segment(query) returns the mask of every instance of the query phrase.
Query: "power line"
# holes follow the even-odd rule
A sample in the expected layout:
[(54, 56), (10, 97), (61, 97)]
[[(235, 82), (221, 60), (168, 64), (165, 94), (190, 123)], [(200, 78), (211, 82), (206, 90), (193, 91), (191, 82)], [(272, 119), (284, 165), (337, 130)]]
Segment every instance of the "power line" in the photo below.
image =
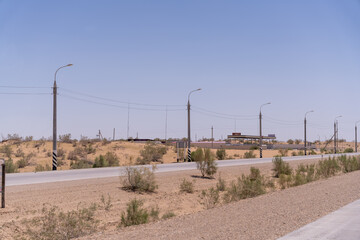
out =
[(63, 90), (67, 92), (76, 94), (84, 96), (91, 98), (99, 99), (102, 100), (111, 102), (115, 102), (125, 104), (137, 105), (144, 106), (162, 107), (167, 107), (165, 106), (171, 107), (175, 107), (186, 106), (184, 105), (173, 105), (155, 104), (135, 103), (133, 102), (123, 101), (107, 98), (96, 96), (88, 94), (75, 91), (62, 88), (60, 89)]
[[(129, 107), (127, 106), (123, 106), (112, 104), (99, 102), (82, 98), (76, 97), (70, 95), (64, 94), (60, 94), (58, 95), (67, 98), (69, 98), (75, 100), (91, 103), (95, 104), (102, 105), (106, 106), (119, 108), (126, 109)], [(163, 109), (145, 108), (131, 107), (131, 109), (136, 110), (153, 111), (185, 111), (185, 109), (171, 109), (169, 110)], [(128, 104), (130, 104), (129, 102)]]
[(0, 95), (51, 95), (51, 93), (30, 93), (20, 92), (16, 92), (8, 93), (0, 92)]
[(37, 89), (52, 88), (50, 87), (40, 87), (24, 86), (6, 86), (2, 85), (1, 87), (0, 85), (0, 88), (11, 88), (24, 89), (28, 88), (33, 89)]
[(191, 110), (194, 112), (209, 116), (220, 118), (233, 120), (237, 119), (235, 120), (254, 120), (258, 118), (244, 118), (228, 117), (222, 116), (209, 113), (201, 111), (202, 110)]
[(209, 110), (195, 106), (192, 106), (193, 108), (198, 109), (204, 112), (212, 113), (213, 114), (225, 116), (229, 116), (233, 118), (235, 117), (242, 118), (242, 117), (247, 118), (252, 117), (256, 117), (259, 115), (241, 115), (231, 114), (221, 113), (210, 110)]

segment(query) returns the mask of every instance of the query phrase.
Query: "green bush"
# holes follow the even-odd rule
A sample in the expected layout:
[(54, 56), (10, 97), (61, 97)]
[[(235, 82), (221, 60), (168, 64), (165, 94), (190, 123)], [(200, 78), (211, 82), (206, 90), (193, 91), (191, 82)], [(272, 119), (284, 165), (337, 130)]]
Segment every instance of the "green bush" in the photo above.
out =
[(180, 192), (193, 193), (194, 191), (194, 186), (193, 182), (189, 181), (188, 181), (184, 178), (181, 183), (180, 186)]
[(35, 239), (50, 240), (57, 239), (62, 240), (76, 238), (83, 236), (88, 235), (97, 231), (98, 227), (99, 221), (95, 220), (94, 216), (96, 211), (96, 205), (93, 205), (87, 208), (83, 208), (67, 212), (66, 213), (57, 211), (57, 207), (53, 207), (48, 210), (45, 206), (42, 210), (42, 216), (35, 218), (31, 220), (24, 220), (27, 226), (27, 230), (21, 235), (31, 238), (29, 239)]
[(126, 213), (124, 211), (121, 215), (121, 225), (127, 227), (127, 226), (138, 225), (147, 223), (149, 218), (149, 214), (147, 210), (142, 208), (143, 204), (142, 200), (133, 199), (127, 204), (127, 208)]
[(350, 153), (354, 152), (353, 148), (346, 148), (344, 151), (344, 153)]
[(290, 167), (289, 163), (284, 162), (281, 157), (276, 157), (272, 159), (273, 165), (274, 168), (272, 169), (274, 173), (274, 176), (278, 178), (281, 175), (279, 174), (291, 175), (292, 171), (291, 167)]
[(226, 159), (226, 150), (224, 149), (218, 149), (216, 152), (216, 157), (218, 160), (222, 160)]
[(331, 158), (330, 157), (326, 160), (321, 160), (319, 161), (316, 169), (317, 175), (318, 177), (322, 177), (327, 178), (333, 176), (338, 172), (342, 169), (341, 168), (338, 163), (338, 162), (335, 157)]
[(138, 168), (129, 166), (125, 168), (125, 176), (122, 181), (123, 187), (124, 189), (133, 191), (144, 192), (154, 192), (158, 187), (155, 180), (155, 175), (154, 173), (156, 168), (154, 165), (151, 171), (149, 168), (144, 167)]
[(18, 169), (17, 164), (14, 164), (12, 159), (10, 158), (7, 160), (5, 160), (5, 172), (8, 173), (17, 173), (18, 171)]
[(258, 150), (260, 148), (258, 146), (254, 145), (255, 146), (251, 146), (250, 149), (251, 150)]
[(115, 166), (119, 166), (119, 162), (118, 158), (116, 154), (111, 152), (108, 152), (104, 155), (106, 156), (101, 155), (95, 158), (95, 163), (93, 164), (93, 168), (108, 167)]
[(250, 152), (245, 152), (243, 156), (243, 158), (247, 159), (250, 158), (256, 158), (256, 153), (255, 155), (253, 150), (248, 151)]
[(71, 169), (75, 169), (90, 168), (93, 166), (93, 163), (90, 161), (83, 159), (81, 160), (79, 160), (71, 161), (70, 166)]
[(150, 142), (145, 145), (144, 149), (140, 151), (140, 156), (142, 156), (137, 159), (137, 164), (142, 165), (146, 164), (150, 164), (152, 162), (161, 162), (162, 164), (162, 159), (165, 154), (166, 154), (167, 150), (166, 146), (165, 146), (151, 142)]
[(348, 157), (345, 155), (341, 155), (338, 159), (340, 163), (342, 170), (345, 173), (355, 171), (360, 169), (359, 160), (358, 158), (354, 156), (352, 157)]
[(202, 150), (204, 149), (198, 148), (194, 153), (194, 161), (195, 159), (197, 165), (197, 169), (199, 169), (203, 177), (208, 176), (206, 177), (211, 177), (216, 173), (217, 169), (217, 165), (215, 161), (215, 159), (212, 152), (211, 153), (210, 149), (205, 149), (205, 151)]
[(266, 192), (266, 187), (268, 184), (264, 178), (264, 176), (260, 175), (260, 171), (256, 168), (252, 168), (250, 175), (246, 176), (244, 174), (236, 180), (238, 181), (236, 182), (232, 182), (229, 187), (226, 191), (224, 198), (225, 202), (230, 202), (253, 197), (263, 194)]

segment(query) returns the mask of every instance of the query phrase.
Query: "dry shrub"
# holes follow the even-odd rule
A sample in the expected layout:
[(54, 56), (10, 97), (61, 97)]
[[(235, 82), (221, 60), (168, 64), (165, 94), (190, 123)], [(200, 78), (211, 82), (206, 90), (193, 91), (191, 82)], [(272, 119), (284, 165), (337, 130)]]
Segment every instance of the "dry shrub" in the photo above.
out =
[(124, 211), (121, 215), (121, 224), (118, 226), (125, 226), (125, 227), (134, 225), (138, 225), (142, 224), (147, 223), (149, 218), (149, 214), (147, 210), (142, 208), (143, 204), (142, 200), (133, 199), (127, 204), (127, 208), (126, 213)]
[(278, 178), (281, 174), (290, 175), (292, 174), (292, 170), (289, 164), (289, 163), (284, 162), (281, 157), (276, 157), (272, 160), (274, 168), (272, 169), (274, 173), (274, 176)]
[(149, 168), (143, 167), (131, 167), (129, 166), (125, 168), (125, 172), (124, 175), (125, 175), (122, 180), (123, 189), (134, 191), (143, 192), (154, 192), (158, 187), (155, 180), (155, 174), (154, 174), (156, 167), (154, 164), (151, 170)]
[(210, 189), (206, 190), (202, 190), (200, 197), (201, 199), (201, 204), (203, 204), (204, 205), (206, 209), (214, 208), (219, 202), (220, 198), (219, 192), (218, 190), (211, 187)]
[(190, 181), (189, 181), (184, 178), (181, 183), (180, 186), (180, 192), (193, 193), (194, 191), (194, 183)]
[(162, 145), (151, 142), (148, 142), (145, 146), (143, 150), (140, 151), (140, 156), (142, 156), (137, 159), (137, 164), (142, 165), (146, 164), (150, 164), (152, 162), (161, 162), (162, 164), (162, 159), (165, 154), (166, 154), (167, 150), (166, 146), (162, 146)]
[(45, 207), (42, 210), (42, 216), (34, 218), (31, 220), (25, 220), (27, 230), (22, 234), (30, 239), (54, 240), (52, 239), (64, 240), (81, 237), (82, 236), (88, 235), (96, 231), (98, 228), (99, 221), (94, 219), (94, 215), (96, 211), (96, 205), (93, 205), (87, 208), (82, 208), (64, 213), (65, 212), (60, 211), (60, 213), (55, 206), (49, 209)]
[(250, 175), (246, 176), (247, 175), (242, 174), (242, 176), (237, 179), (237, 182), (232, 182), (229, 187), (226, 191), (224, 198), (225, 202), (239, 201), (239, 200), (253, 197), (266, 193), (266, 187), (270, 185), (269, 184), (266, 180), (264, 176), (260, 175), (260, 173), (259, 169), (258, 169), (251, 167), (251, 171)]

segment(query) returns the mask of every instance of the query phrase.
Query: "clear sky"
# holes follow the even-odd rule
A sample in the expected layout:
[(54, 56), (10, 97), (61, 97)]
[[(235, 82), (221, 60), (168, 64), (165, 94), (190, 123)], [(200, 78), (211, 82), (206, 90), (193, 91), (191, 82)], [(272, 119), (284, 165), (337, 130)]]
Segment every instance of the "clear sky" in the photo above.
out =
[(263, 107), (263, 134), (275, 133), (279, 140), (303, 138), (303, 123), (305, 112), (312, 110), (316, 112), (308, 114), (308, 140), (329, 138), (332, 134), (334, 118), (339, 115), (339, 137), (352, 141), (354, 137), (354, 124), (360, 117), (359, 103), (360, 81), (360, 1), (315, 0), (201, 1), (109, 1), (50, 1), (0, 0), (0, 135), (5, 136), (15, 133), (25, 136), (31, 135), (36, 138), (52, 136), (52, 86), (56, 69), (69, 63), (75, 65), (61, 70), (57, 73), (58, 92), (58, 134), (71, 133), (76, 139), (83, 135), (94, 138), (100, 128), (105, 137), (112, 137), (113, 128), (116, 128), (116, 138), (127, 138), (128, 107), (129, 105), (129, 136), (147, 138), (164, 137), (167, 113), (167, 137), (187, 137), (187, 116), (186, 107), (188, 92), (197, 88), (204, 89), (191, 95), (192, 139), (211, 136), (211, 126), (214, 126), (214, 138), (222, 138), (234, 131), (254, 135), (259, 134), (258, 117), (260, 105), (267, 102), (272, 104)]

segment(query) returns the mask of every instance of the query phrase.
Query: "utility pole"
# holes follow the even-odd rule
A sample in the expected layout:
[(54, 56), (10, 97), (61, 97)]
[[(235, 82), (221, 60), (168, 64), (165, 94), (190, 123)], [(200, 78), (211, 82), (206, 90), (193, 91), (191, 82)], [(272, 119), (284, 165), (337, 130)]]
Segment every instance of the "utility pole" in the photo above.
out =
[(307, 121), (306, 117), (308, 113), (315, 112), (312, 110), (310, 111), (309, 111), (305, 113), (304, 124), (304, 153), (306, 157), (307, 154), (307, 134), (306, 127)]
[(191, 148), (190, 143), (191, 145), (191, 140), (190, 123), (190, 96), (192, 92), (199, 91), (201, 90), (201, 88), (197, 88), (199, 89), (193, 90), (188, 94), (188, 95), (187, 112), (188, 110), (188, 158), (187, 158), (189, 163), (190, 161), (191, 163)]
[(213, 144), (214, 140), (213, 135), (213, 125), (211, 128), (211, 137), (212, 143), (212, 147), (213, 149)]
[(113, 130), (113, 142), (115, 139), (115, 127)]
[(339, 116), (337, 116), (334, 121), (334, 151), (335, 155), (337, 152), (337, 148), (338, 134), (338, 123), (337, 118), (343, 117), (341, 115)]
[(261, 110), (263, 106), (270, 104), (272, 103), (269, 102), (264, 104), (263, 103), (260, 107), (259, 120), (259, 126), (260, 124), (259, 129), (260, 129), (259, 144), (260, 158), (262, 158), (262, 114)]
[(68, 64), (59, 68), (55, 71), (53, 89), (53, 145), (52, 164), (52, 169), (53, 171), (57, 170), (57, 91), (56, 76), (58, 71), (62, 68), (71, 66), (74, 64)]
[(130, 107), (130, 103), (128, 103), (128, 112), (127, 127), (127, 139), (129, 139), (129, 121)]
[(355, 125), (355, 152), (357, 152), (357, 123), (360, 122), (360, 120), (356, 122)]
[(167, 106), (166, 104), (166, 109), (165, 124), (165, 143), (167, 139), (167, 117), (168, 111)]

